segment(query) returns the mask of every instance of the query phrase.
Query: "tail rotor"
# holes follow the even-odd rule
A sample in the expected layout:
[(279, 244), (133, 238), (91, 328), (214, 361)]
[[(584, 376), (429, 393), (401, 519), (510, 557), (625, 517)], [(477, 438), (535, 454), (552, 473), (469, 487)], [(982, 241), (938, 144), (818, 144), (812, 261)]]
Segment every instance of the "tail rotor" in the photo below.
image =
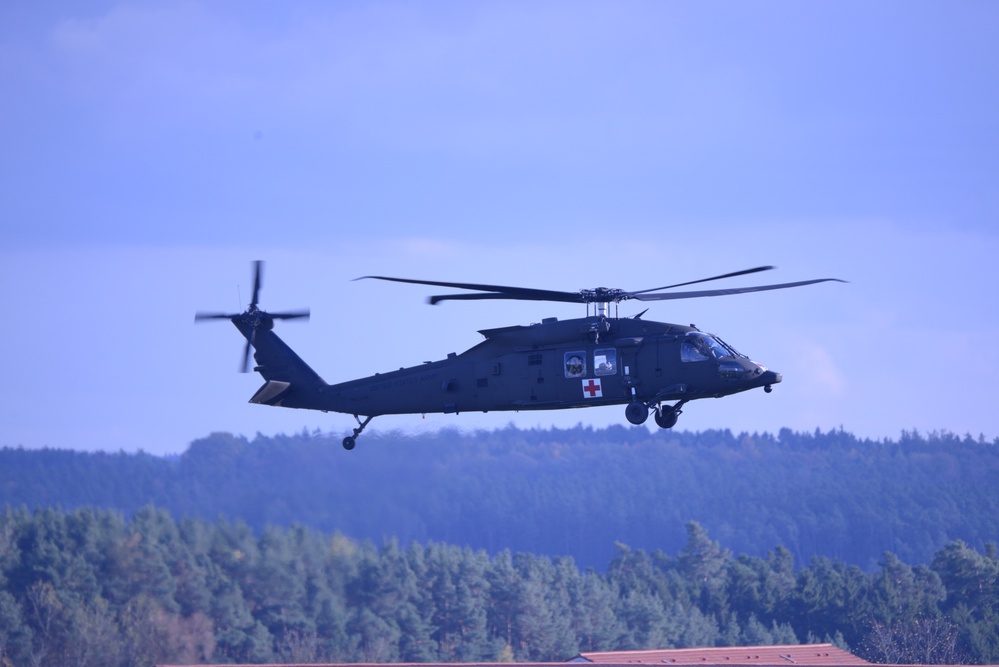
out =
[(259, 308), (259, 297), (262, 284), (262, 276), (263, 262), (259, 260), (253, 262), (253, 286), (252, 299), (246, 311), (238, 313), (196, 312), (195, 317), (195, 322), (201, 322), (211, 320), (229, 319), (246, 338), (240, 371), (246, 374), (249, 370), (251, 347), (254, 347), (257, 330), (261, 328), (268, 330), (273, 329), (274, 320), (310, 319), (310, 309), (304, 309), (272, 313), (264, 311)]

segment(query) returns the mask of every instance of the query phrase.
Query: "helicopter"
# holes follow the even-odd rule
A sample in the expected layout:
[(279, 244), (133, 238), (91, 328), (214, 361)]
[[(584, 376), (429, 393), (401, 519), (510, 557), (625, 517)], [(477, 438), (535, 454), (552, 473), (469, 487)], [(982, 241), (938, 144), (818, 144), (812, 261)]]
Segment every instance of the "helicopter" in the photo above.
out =
[(687, 282), (636, 291), (602, 287), (569, 292), (495, 285), (374, 276), (357, 278), (466, 290), (461, 293), (429, 296), (431, 306), (447, 301), (490, 300), (522, 300), (585, 304), (587, 317), (565, 320), (549, 317), (538, 323), (479, 330), (484, 340), (464, 352), (447, 354), (447, 358), (330, 385), (273, 332), (275, 320), (308, 319), (308, 309), (270, 313), (259, 308), (263, 262), (253, 262), (253, 290), (250, 304), (243, 313), (196, 313), (195, 322), (228, 318), (246, 340), (241, 371), (248, 372), (251, 347), (256, 364), (253, 368), (265, 382), (248, 401), (257, 404), (351, 414), (358, 424), (342, 441), (343, 449), (354, 450), (358, 438), (374, 417), (384, 415), (566, 409), (624, 404), (624, 418), (633, 425), (643, 425), (651, 414), (659, 428), (673, 428), (688, 401), (707, 398), (718, 398), (758, 388), (770, 393), (783, 376), (752, 360), (719, 337), (691, 326), (642, 320), (647, 310), (629, 317), (619, 316), (619, 303), (630, 300), (645, 302), (730, 295), (782, 289), (843, 280), (832, 278), (715, 290), (669, 291), (676, 288), (771, 270), (774, 266), (762, 266)]

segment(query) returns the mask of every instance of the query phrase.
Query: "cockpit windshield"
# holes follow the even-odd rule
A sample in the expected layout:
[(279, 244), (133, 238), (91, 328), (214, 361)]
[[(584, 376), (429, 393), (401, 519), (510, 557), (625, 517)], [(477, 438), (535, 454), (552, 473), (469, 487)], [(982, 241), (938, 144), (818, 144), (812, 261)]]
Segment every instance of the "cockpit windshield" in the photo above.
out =
[(732, 356), (747, 359), (750, 357), (737, 351), (736, 349), (716, 335), (711, 336), (728, 350), (732, 353)]
[(693, 331), (686, 334), (681, 345), (681, 361), (686, 362), (704, 361), (711, 359), (720, 359), (726, 357), (740, 357), (744, 356), (715, 337), (697, 331)]

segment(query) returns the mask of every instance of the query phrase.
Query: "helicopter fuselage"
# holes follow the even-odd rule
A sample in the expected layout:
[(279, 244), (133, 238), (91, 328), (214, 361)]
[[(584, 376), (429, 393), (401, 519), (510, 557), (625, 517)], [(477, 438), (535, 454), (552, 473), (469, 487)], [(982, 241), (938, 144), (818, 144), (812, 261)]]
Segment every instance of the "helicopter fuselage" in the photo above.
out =
[(269, 338), (279, 339), (270, 331), (256, 333), (257, 369), (269, 381), (250, 401), (274, 405), (345, 413), (370, 417), (391, 414), (447, 413), (560, 409), (643, 402), (648, 408), (663, 401), (687, 401), (701, 398), (720, 397), (781, 382), (781, 376), (750, 360), (717, 338), (693, 327), (635, 319), (623, 319), (596, 316), (562, 321), (552, 318), (527, 326), (515, 326), (481, 331), (486, 340), (460, 354), (449, 354), (445, 359), (331, 385), (315, 377), (306, 382), (280, 373), (269, 379)]
[(353, 449), (357, 438), (374, 417), (383, 415), (564, 409), (625, 404), (625, 417), (631, 424), (643, 424), (653, 413), (658, 427), (673, 428), (686, 402), (706, 398), (717, 398), (761, 387), (768, 393), (783, 377), (753, 361), (717, 337), (690, 326), (642, 320), (641, 314), (629, 318), (609, 317), (610, 307), (631, 299), (645, 302), (720, 296), (785, 289), (841, 280), (828, 278), (734, 288), (677, 292), (674, 288), (771, 270), (773, 266), (762, 266), (688, 282), (636, 291), (598, 288), (569, 292), (507, 286), (372, 276), (363, 278), (457, 289), (462, 293), (430, 296), (428, 302), (501, 299), (586, 304), (588, 317), (561, 321), (551, 317), (539, 323), (482, 330), (483, 341), (462, 353), (450, 353), (445, 359), (335, 384), (327, 383), (272, 331), (276, 320), (307, 319), (309, 310), (267, 312), (258, 307), (263, 262), (255, 261), (252, 299), (246, 311), (236, 314), (197, 312), (194, 321), (229, 319), (246, 339), (242, 369), (248, 371), (250, 350), (265, 384), (250, 398), (251, 403), (352, 414), (359, 424), (343, 441), (344, 449)]

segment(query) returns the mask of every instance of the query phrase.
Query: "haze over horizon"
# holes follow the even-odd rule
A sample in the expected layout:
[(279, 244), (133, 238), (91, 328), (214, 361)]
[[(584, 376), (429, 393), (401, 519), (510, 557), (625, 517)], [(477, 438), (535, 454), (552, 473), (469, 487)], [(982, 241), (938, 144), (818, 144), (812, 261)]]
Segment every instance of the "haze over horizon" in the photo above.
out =
[[(768, 432), (841, 428), (866, 438), (897, 438), (904, 429), (999, 437), (995, 397), (999, 231), (999, 88), (999, 4), (979, 2), (654, 3), (365, 2), (267, 4), (106, 0), (68, 3), (9, 3), (0, 8), (0, 111), (5, 143), (0, 159), (0, 306), (7, 315), (2, 358), (0, 446), (171, 453), (216, 430), (239, 434), (349, 431), (352, 417), (248, 405), (262, 379), (237, 373), (243, 340), (228, 323), (194, 326), (194, 311), (235, 311), (250, 298), (250, 260), (267, 260), (260, 305), (271, 310), (311, 307), (310, 323), (278, 323), (278, 334), (330, 383), (460, 353), (480, 340), (479, 329), (583, 316), (581, 306), (517, 302), (423, 303), (434, 288), (351, 280), (372, 274), (570, 290), (603, 286), (637, 290), (773, 263), (779, 270), (722, 283), (718, 287), (835, 277), (849, 281), (767, 293), (652, 304), (646, 319), (699, 325), (785, 377), (775, 390), (689, 403), (676, 428)], [(382, 417), (365, 431), (627, 424), (622, 407), (567, 411)], [(633, 316), (648, 305), (628, 303), (620, 315)]]

